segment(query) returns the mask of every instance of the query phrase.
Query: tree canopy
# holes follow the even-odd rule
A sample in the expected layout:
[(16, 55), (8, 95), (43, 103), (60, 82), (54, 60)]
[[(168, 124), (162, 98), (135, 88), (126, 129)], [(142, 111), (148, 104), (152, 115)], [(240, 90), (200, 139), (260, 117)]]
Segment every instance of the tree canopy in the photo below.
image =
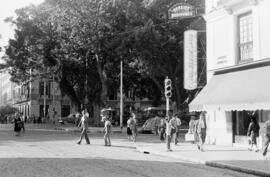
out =
[(5, 20), (15, 25), (15, 38), (9, 40), (4, 59), (11, 75), (11, 80), (15, 82), (22, 82), (28, 80), (30, 76), (30, 71), (48, 76), (54, 75), (63, 93), (69, 96), (75, 105), (85, 104), (89, 106), (96, 104), (104, 106), (108, 97), (118, 91), (119, 83), (120, 60), (124, 62), (124, 93), (132, 92), (133, 97), (143, 98), (147, 97), (159, 103), (163, 95), (163, 80), (167, 76), (173, 80), (173, 99), (179, 107), (186, 98), (187, 94), (183, 87), (183, 33), (187, 28), (205, 29), (202, 17), (197, 17), (180, 20), (168, 20), (165, 12), (169, 6), (166, 0), (162, 0), (150, 9), (143, 6), (143, 0), (47, 0), (42, 4), (37, 6), (31, 6), (16, 10), (17, 18), (9, 18)]

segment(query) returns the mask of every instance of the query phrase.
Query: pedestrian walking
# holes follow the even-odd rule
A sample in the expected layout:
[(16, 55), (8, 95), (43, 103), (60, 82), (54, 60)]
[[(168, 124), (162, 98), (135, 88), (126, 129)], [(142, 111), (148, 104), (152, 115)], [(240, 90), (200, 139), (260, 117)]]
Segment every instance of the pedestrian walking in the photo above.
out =
[(77, 144), (81, 144), (81, 142), (83, 138), (84, 137), (86, 141), (87, 144), (90, 144), (90, 141), (87, 133), (88, 127), (88, 121), (89, 115), (87, 111), (88, 110), (83, 110), (82, 112), (82, 116), (80, 122), (78, 126), (79, 127), (82, 129), (80, 139), (77, 143)]
[(154, 131), (155, 135), (159, 135), (158, 128), (160, 122), (159, 121), (160, 119), (158, 115), (156, 115), (154, 119)]
[(257, 122), (256, 118), (253, 116), (251, 116), (250, 119), (251, 121), (248, 128), (247, 136), (249, 137), (249, 141), (250, 147), (249, 146), (248, 150), (252, 151), (254, 145), (256, 149), (255, 148), (255, 152), (259, 152), (259, 150), (257, 146), (257, 142), (256, 139), (259, 135), (259, 131), (260, 127), (258, 123)]
[(175, 131), (174, 140), (175, 145), (177, 145), (180, 140), (179, 141), (180, 131), (181, 121), (179, 117), (175, 116), (174, 117), (174, 121), (173, 126), (175, 127)]
[(15, 136), (20, 136), (20, 134), (22, 126), (22, 121), (20, 117), (19, 113), (15, 113), (15, 116), (13, 121), (14, 123), (14, 128)]
[(270, 144), (270, 116), (268, 120), (268, 121), (265, 122), (264, 125), (265, 141), (263, 149), (263, 156), (265, 157), (267, 153), (269, 144)]
[(133, 134), (132, 130), (134, 126), (134, 121), (132, 117), (130, 115), (130, 117), (127, 122), (127, 132), (128, 138), (129, 140), (133, 140), (133, 138), (132, 134)]
[(138, 133), (137, 130), (137, 123), (136, 114), (134, 113), (132, 113), (133, 124), (132, 129), (131, 127), (133, 141), (136, 142), (136, 138)]
[(166, 124), (165, 118), (161, 118), (159, 126), (159, 136), (161, 141), (164, 141), (165, 140), (165, 136)]
[(78, 128), (81, 118), (81, 115), (78, 111), (78, 113), (76, 113), (75, 118), (75, 124)]
[(204, 151), (204, 150), (203, 146), (205, 141), (206, 135), (206, 131), (207, 125), (206, 127), (205, 113), (202, 112), (200, 115), (200, 116), (199, 120), (196, 121), (196, 125), (194, 126), (196, 126), (195, 130), (196, 130), (198, 140), (197, 142), (197, 146), (200, 151)]
[(110, 137), (112, 127), (111, 123), (111, 119), (107, 116), (103, 115), (102, 118), (103, 123), (104, 121), (104, 133), (105, 131), (104, 138), (105, 146), (111, 146), (111, 142)]
[(166, 117), (165, 122), (166, 120), (166, 140), (167, 152), (173, 151), (172, 150), (170, 146), (172, 135), (172, 131), (174, 128), (172, 125), (172, 123), (169, 118), (170, 117)]
[(23, 116), (22, 112), (20, 115), (21, 123), (21, 127), (23, 132), (25, 132), (25, 117), (27, 116)]

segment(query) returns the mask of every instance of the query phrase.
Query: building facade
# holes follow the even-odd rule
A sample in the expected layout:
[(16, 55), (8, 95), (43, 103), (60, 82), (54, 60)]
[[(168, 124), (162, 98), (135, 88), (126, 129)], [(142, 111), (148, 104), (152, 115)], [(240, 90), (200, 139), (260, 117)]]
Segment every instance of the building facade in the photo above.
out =
[[(207, 139), (208, 143), (215, 144), (234, 144), (247, 145), (247, 131), (250, 120), (250, 115), (254, 115), (259, 123), (261, 128), (266, 120), (270, 117), (270, 83), (268, 77), (270, 74), (270, 52), (269, 48), (270, 36), (270, 23), (269, 19), (270, 13), (270, 1), (266, 0), (206, 0), (206, 12), (205, 19), (207, 23), (207, 84), (197, 96), (189, 105), (191, 111), (207, 111), (207, 116), (208, 134)], [(262, 131), (258, 140), (260, 147), (263, 141)]]
[(66, 96), (63, 97), (57, 83), (50, 80), (34, 79), (33, 81), (26, 84), (16, 85), (13, 89), (12, 93), (13, 99), (13, 105), (18, 108), (23, 115), (32, 119), (33, 120), (34, 116), (36, 120), (39, 118), (45, 118), (46, 121), (56, 121), (59, 117), (63, 117), (68, 116), (72, 111), (73, 113), (71, 102)]
[(0, 106), (11, 105), (13, 104), (12, 99), (12, 91), (14, 84), (9, 81), (10, 77), (9, 74), (2, 72), (4, 73), (0, 73)]

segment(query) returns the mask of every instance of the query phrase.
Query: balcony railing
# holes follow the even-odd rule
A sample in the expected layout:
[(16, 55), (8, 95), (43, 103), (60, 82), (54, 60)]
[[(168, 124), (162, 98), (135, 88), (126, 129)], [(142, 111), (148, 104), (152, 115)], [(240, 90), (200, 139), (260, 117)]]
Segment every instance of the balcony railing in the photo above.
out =
[(241, 43), (239, 47), (240, 57), (240, 62), (241, 62), (244, 61), (242, 62), (248, 61), (253, 59), (253, 42), (247, 42), (245, 43)]

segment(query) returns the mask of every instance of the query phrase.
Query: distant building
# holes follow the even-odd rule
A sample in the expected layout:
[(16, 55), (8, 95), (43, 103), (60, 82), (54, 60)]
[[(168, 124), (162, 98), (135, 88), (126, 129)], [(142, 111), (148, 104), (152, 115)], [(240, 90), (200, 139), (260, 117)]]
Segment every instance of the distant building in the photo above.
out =
[(10, 75), (6, 73), (0, 73), (0, 106), (11, 105), (12, 105), (13, 101), (12, 103), (12, 91), (14, 84), (9, 81), (10, 77)]
[[(33, 117), (33, 116), (38, 117), (45, 117), (51, 121), (60, 117), (64, 117), (69, 115), (73, 111), (72, 108), (71, 101), (66, 96), (62, 97), (61, 92), (57, 83), (50, 80), (45, 80), (36, 78), (30, 83), (18, 85), (13, 89), (13, 105), (18, 108), (21, 113), (26, 116)], [(44, 109), (44, 104), (45, 105), (45, 112)], [(44, 87), (45, 84), (45, 89)]]
[[(267, 120), (270, 115), (270, 84), (269, 80), (270, 70), (270, 52), (269, 48), (270, 36), (270, 23), (269, 19), (270, 15), (270, 0), (206, 0), (206, 13), (205, 18), (207, 22), (207, 84), (194, 100), (189, 105), (191, 111), (207, 111), (208, 138), (208, 142), (212, 144), (236, 144), (247, 145), (247, 131), (250, 120), (248, 116), (255, 115), (262, 128), (262, 123)], [(258, 140), (261, 145), (263, 136), (262, 134)]]
[[(11, 105), (17, 108), (24, 115), (28, 117), (45, 117), (51, 121), (60, 117), (64, 117), (69, 115), (70, 113), (74, 112), (73, 107), (70, 100), (67, 96), (62, 96), (58, 85), (55, 81), (53, 84), (52, 80), (46, 80), (46, 87), (45, 91), (44, 89), (44, 80), (38, 79), (38, 78), (34, 80), (30, 83), (24, 84), (19, 85), (11, 82), (10, 79), (10, 75), (6, 73), (0, 73), (0, 106)], [(45, 112), (44, 111), (44, 105), (46, 105)], [(44, 98), (44, 90), (46, 93)]]

